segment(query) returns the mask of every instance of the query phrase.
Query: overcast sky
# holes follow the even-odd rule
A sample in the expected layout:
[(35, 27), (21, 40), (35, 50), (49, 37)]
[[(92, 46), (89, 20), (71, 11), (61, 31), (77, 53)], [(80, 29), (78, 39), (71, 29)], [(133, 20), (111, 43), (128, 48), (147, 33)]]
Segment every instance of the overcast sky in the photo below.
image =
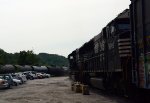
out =
[(22, 50), (33, 50), (37, 54), (43, 52), (54, 54), (58, 54), (66, 56), (74, 50), (79, 47), (99, 33), (104, 26), (126, 8), (129, 8), (130, 0), (0, 0), (0, 48), (4, 49), (7, 52), (11, 53), (18, 52)]

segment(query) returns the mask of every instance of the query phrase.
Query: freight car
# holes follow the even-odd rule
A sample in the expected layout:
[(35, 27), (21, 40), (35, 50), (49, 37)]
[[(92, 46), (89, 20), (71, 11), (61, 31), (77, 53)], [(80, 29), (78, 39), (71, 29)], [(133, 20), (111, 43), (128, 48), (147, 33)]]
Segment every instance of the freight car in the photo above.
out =
[(127, 86), (131, 86), (132, 69), (130, 68), (132, 67), (131, 62), (131, 46), (130, 25), (130, 15), (129, 17), (130, 12), (127, 8), (126, 10), (119, 14), (116, 18), (106, 25), (99, 34), (86, 43), (81, 47), (72, 52), (68, 57), (70, 63), (70, 67), (71, 71), (70, 73), (71, 77), (73, 77), (75, 81), (78, 81), (84, 84), (88, 84), (100, 89), (110, 90), (123, 91), (121, 92), (129, 91), (126, 89), (130, 87)]
[(12, 73), (21, 72), (32, 71), (37, 72), (41, 72), (51, 74), (53, 76), (61, 76), (68, 75), (68, 68), (64, 67), (55, 66), (51, 67), (53, 66), (37, 66), (23, 65), (25, 66), (17, 65), (0, 65), (0, 74)]
[(12, 65), (6, 64), (8, 65), (1, 65), (0, 68), (0, 74), (10, 73), (14, 73), (15, 71), (15, 67)]
[(32, 65), (33, 71), (37, 72), (41, 72), (48, 73), (48, 68), (45, 66), (33, 66)]
[(131, 29), (133, 50), (133, 55), (132, 62), (133, 60), (132, 79), (132, 83), (133, 83), (139, 88), (148, 89), (146, 90), (150, 89), (150, 11), (149, 13), (150, 7), (150, 0), (131, 0), (130, 10), (131, 14)]

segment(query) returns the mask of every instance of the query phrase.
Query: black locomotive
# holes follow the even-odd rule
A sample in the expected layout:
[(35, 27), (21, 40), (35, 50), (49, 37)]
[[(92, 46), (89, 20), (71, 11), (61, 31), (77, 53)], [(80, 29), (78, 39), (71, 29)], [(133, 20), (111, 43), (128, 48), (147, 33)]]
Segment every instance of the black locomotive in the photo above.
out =
[(78, 49), (72, 52), (68, 57), (70, 62), (71, 73), (72, 77), (73, 75), (75, 80), (85, 84), (90, 84), (98, 88), (103, 89), (112, 89), (112, 88), (116, 89), (122, 87), (123, 90), (128, 83), (129, 85), (131, 74), (131, 44), (130, 31), (130, 27), (129, 10), (127, 9), (120, 14), (105, 27), (102, 30), (98, 35), (93, 38), (88, 42)]
[(148, 0), (131, 0), (130, 9), (127, 9), (121, 13), (113, 20), (106, 25), (99, 34), (79, 48), (73, 51), (68, 57), (70, 64), (70, 74), (71, 78), (75, 81), (82, 82), (80, 83), (91, 85), (99, 89), (112, 90), (118, 91), (126, 94), (132, 92), (137, 89), (150, 89), (150, 33), (150, 15), (149, 11), (150, 1)]

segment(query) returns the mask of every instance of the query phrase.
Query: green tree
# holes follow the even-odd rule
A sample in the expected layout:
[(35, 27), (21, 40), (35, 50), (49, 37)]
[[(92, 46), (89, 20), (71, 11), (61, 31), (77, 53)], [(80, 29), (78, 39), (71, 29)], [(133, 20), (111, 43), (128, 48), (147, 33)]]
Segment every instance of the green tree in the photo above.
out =
[(21, 51), (18, 53), (13, 53), (15, 54), (5, 52), (3, 49), (0, 49), (0, 65), (11, 64), (17, 65), (15, 64), (23, 65), (45, 65), (50, 66), (48, 65), (57, 66), (68, 66), (68, 62), (67, 58), (64, 57), (59, 55), (53, 54), (41, 53), (37, 55), (33, 53), (35, 52), (29, 50), (27, 51)]
[(19, 57), (18, 60), (18, 64), (21, 65), (33, 65), (38, 64), (38, 60), (39, 61), (37, 57), (33, 52), (34, 51), (26, 51), (28, 52), (24, 51), (20, 51)]
[(5, 51), (1, 49), (0, 50), (0, 64), (6, 64), (7, 62), (7, 55)]

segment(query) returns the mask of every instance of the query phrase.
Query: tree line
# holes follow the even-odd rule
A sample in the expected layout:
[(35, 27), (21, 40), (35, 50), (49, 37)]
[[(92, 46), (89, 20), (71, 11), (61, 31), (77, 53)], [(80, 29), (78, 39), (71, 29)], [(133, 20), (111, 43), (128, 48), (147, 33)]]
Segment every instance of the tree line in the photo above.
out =
[(68, 66), (68, 62), (67, 58), (66, 58), (63, 56), (58, 55), (54, 54), (40, 53), (38, 55), (36, 54), (31, 50), (25, 51), (21, 51), (18, 53), (8, 53), (6, 52), (2, 49), (0, 49), (0, 63), (1, 65), (10, 64), (17, 65), (15, 64), (22, 65), (44, 65), (59, 66)]

